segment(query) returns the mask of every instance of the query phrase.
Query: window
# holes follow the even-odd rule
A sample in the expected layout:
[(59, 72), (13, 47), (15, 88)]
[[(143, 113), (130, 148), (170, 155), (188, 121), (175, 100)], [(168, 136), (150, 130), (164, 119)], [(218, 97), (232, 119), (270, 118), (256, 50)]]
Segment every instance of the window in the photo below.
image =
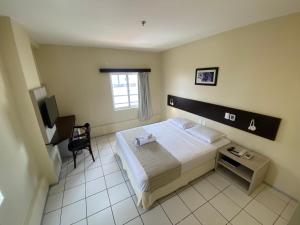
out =
[(137, 108), (138, 106), (138, 77), (137, 73), (112, 73), (110, 74), (111, 80), (112, 92), (114, 108), (116, 110), (122, 109)]

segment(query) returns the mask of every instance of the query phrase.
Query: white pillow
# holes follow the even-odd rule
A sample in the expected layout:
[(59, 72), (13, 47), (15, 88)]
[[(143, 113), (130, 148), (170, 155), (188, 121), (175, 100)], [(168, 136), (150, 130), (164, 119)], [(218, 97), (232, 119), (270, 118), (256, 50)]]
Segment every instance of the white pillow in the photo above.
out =
[(188, 129), (196, 125), (195, 123), (189, 120), (184, 118), (176, 117), (177, 118), (172, 118), (167, 121), (169, 121), (173, 124), (182, 129)]
[(206, 127), (199, 125), (198, 125), (186, 130), (188, 133), (209, 143), (212, 143), (220, 139), (220, 138), (225, 136), (226, 135), (216, 130)]

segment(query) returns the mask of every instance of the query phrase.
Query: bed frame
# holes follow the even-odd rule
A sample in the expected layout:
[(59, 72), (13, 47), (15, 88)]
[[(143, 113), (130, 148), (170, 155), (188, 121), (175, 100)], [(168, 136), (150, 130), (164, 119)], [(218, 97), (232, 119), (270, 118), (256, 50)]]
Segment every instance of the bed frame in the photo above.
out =
[(139, 189), (126, 161), (123, 156), (120, 150), (121, 146), (117, 139), (116, 149), (117, 153), (121, 160), (123, 168), (127, 173), (130, 181), (138, 200), (137, 202), (139, 207), (146, 209), (150, 208), (153, 203), (157, 200), (165, 196), (186, 185), (197, 178), (210, 171), (214, 169), (215, 163), (215, 159), (210, 160), (193, 169), (188, 171), (184, 173), (178, 178), (170, 183), (157, 189), (152, 192), (144, 192)]

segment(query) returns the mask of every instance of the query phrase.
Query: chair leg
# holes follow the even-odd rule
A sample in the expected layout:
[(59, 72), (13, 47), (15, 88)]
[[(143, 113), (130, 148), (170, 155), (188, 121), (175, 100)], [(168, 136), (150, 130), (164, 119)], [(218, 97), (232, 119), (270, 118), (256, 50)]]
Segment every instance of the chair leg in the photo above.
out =
[(74, 166), (74, 170), (76, 167), (76, 154), (73, 150), (72, 154), (73, 152), (73, 156)]
[(95, 161), (91, 147), (90, 145), (88, 148), (88, 149), (91, 155), (94, 162), (95, 162)]

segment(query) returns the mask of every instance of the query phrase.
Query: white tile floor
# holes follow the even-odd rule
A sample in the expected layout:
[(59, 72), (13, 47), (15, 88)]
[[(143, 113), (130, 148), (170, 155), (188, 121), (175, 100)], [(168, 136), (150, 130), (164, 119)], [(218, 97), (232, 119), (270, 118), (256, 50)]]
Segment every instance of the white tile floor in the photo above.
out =
[(108, 135), (93, 139), (93, 150), (96, 162), (93, 162), (87, 151), (78, 156), (76, 169), (74, 171), (72, 159), (65, 162), (62, 169), (59, 183), (51, 187), (48, 194), (48, 199), (45, 207), (42, 225), (67, 225), (71, 224), (82, 225), (170, 225), (174, 224), (183, 225), (260, 225), (283, 225), (288, 223), (298, 203), (281, 193), (266, 185), (261, 185), (250, 197), (244, 193), (229, 180), (218, 173), (212, 172), (192, 182), (185, 187), (158, 201), (154, 205), (151, 210), (145, 210), (136, 206), (136, 199), (127, 175), (114, 151), (115, 141), (114, 135)]

